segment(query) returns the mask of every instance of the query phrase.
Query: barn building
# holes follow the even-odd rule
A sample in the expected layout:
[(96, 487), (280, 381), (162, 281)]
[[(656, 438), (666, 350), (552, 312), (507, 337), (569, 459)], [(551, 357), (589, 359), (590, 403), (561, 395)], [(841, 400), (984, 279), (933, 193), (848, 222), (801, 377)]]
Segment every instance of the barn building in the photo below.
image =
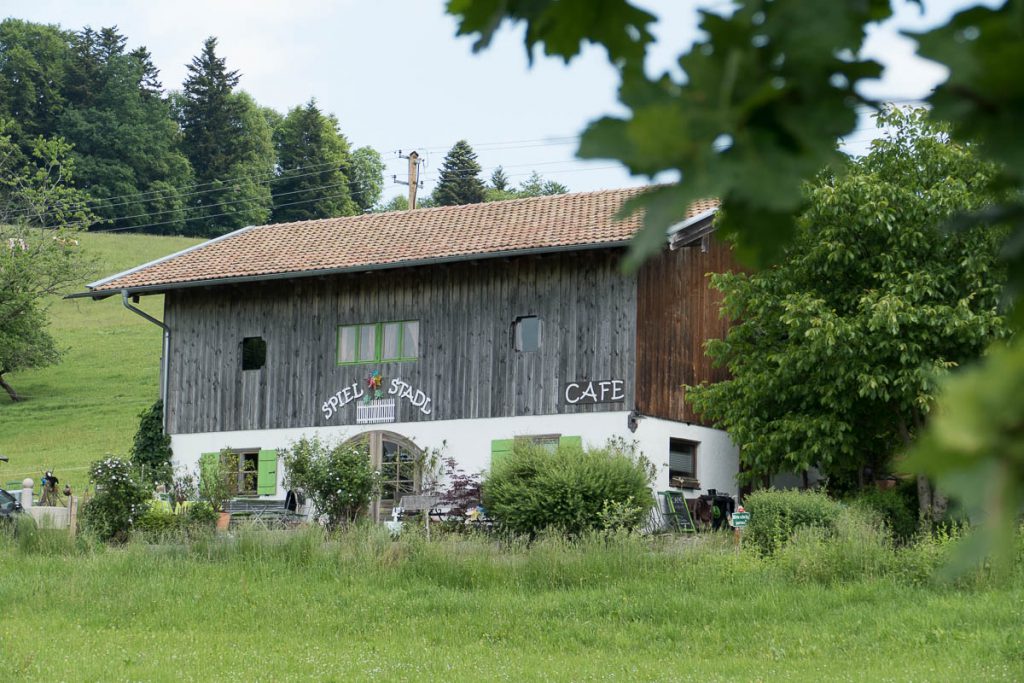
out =
[(686, 220), (669, 232), (663, 250), (635, 273), (623, 273), (619, 264), (640, 219), (615, 220), (618, 211), (639, 189), (624, 189), (249, 227), (90, 284), (83, 295), (98, 299), (120, 295), (129, 309), (141, 296), (164, 295), (163, 331), (161, 391), (176, 464), (195, 467), (202, 454), (230, 447), (240, 454), (240, 468), (254, 473), (251, 495), (284, 496), (278, 453), (301, 436), (317, 434), (331, 441), (367, 438), (374, 463), (390, 478), (375, 514), (386, 515), (394, 497), (415, 486), (408, 464), (419, 449), (442, 448), (468, 471), (485, 470), (520, 438), (551, 445), (566, 440), (601, 445), (613, 436), (635, 441), (657, 467), (656, 489), (678, 487), (691, 496), (709, 488), (735, 493), (739, 454), (725, 432), (703, 425), (684, 400), (683, 385), (722, 379), (703, 352), (703, 341), (725, 334), (717, 293), (709, 289), (706, 274), (735, 268), (729, 246), (712, 238), (713, 201), (693, 205)]

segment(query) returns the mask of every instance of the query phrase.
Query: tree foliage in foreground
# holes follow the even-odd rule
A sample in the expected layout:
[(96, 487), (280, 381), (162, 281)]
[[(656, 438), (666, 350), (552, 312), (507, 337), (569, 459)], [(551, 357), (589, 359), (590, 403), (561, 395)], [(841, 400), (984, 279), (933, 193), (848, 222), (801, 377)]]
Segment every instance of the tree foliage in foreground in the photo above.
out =
[[(604, 47), (621, 80), (619, 98), (629, 115), (595, 120), (582, 135), (580, 157), (618, 159), (637, 175), (652, 176), (664, 170), (679, 173), (684, 182), (659, 187), (636, 198), (625, 210), (644, 209), (645, 226), (632, 248), (634, 264), (661, 245), (665, 229), (684, 218), (687, 206), (695, 199), (714, 195), (723, 201), (723, 231), (737, 236), (739, 253), (751, 262), (766, 262), (790, 241), (802, 200), (801, 184), (838, 159), (834, 141), (855, 131), (858, 107), (878, 105), (860, 94), (859, 83), (878, 77), (882, 67), (860, 51), (869, 26), (893, 16), (889, 0), (819, 2), (815, 0), (742, 0), (700, 11), (702, 36), (693, 44), (680, 46), (681, 75), (652, 74), (644, 69), (645, 52), (655, 37), (650, 27), (658, 18), (625, 0), (607, 0), (596, 13), (588, 3), (547, 0), (492, 2), (449, 0), (447, 10), (459, 20), (458, 34), (477, 35), (474, 50), (486, 49), (505, 19), (526, 23), (525, 44), (531, 59), (535, 48), (569, 62), (587, 41)], [(1008, 265), (1007, 302), (1017, 302), (1024, 287), (1024, 142), (1019, 123), (1024, 117), (1024, 81), (1018, 72), (1024, 60), (1024, 0), (1007, 0), (998, 8), (976, 7), (958, 13), (941, 26), (916, 35), (919, 53), (949, 68), (949, 77), (926, 99), (937, 118), (951, 122), (954, 139), (978, 142), (984, 157), (1004, 164), (998, 182), (1011, 189), (1002, 203), (982, 213), (998, 214), (1012, 225), (1000, 254)], [(941, 467), (926, 470), (963, 483), (957, 489), (965, 492), (982, 472), (1001, 470), (1013, 478), (1006, 495), (993, 507), (995, 524), (1008, 530), (1024, 502), (1024, 476), (1006, 444), (1019, 440), (1024, 408), (1018, 392), (1003, 384), (992, 384), (988, 400), (1015, 407), (1013, 421), (992, 419), (973, 428), (1000, 431), (990, 450), (975, 452), (953, 439), (942, 437)], [(996, 346), (978, 373), (1009, 371), (1024, 358), (1024, 344), (1017, 342), (1001, 353)], [(1015, 330), (1024, 327), (1024, 306), (1016, 305), (1011, 318)], [(972, 410), (967, 405), (946, 410)], [(976, 440), (990, 438), (978, 431)]]
[[(747, 477), (818, 467), (840, 487), (856, 484), (864, 467), (879, 473), (891, 471), (893, 455), (917, 437), (927, 420), (941, 375), (980, 356), (991, 341), (1005, 335), (1005, 322), (998, 309), (1004, 274), (996, 259), (1005, 229), (981, 226), (953, 234), (942, 233), (941, 226), (954, 214), (981, 209), (997, 199), (990, 190), (994, 168), (964, 146), (946, 141), (942, 130), (926, 122), (924, 111), (895, 111), (882, 116), (879, 123), (896, 127), (884, 138), (873, 143), (871, 152), (837, 174), (827, 174), (807, 190), (808, 207), (799, 220), (796, 235), (777, 266), (751, 273), (713, 275), (712, 284), (724, 294), (724, 311), (737, 322), (724, 340), (708, 342), (708, 355), (731, 371), (733, 379), (688, 390), (695, 408), (727, 430), (740, 448)], [(931, 500), (926, 479), (918, 486), (923, 508)]]

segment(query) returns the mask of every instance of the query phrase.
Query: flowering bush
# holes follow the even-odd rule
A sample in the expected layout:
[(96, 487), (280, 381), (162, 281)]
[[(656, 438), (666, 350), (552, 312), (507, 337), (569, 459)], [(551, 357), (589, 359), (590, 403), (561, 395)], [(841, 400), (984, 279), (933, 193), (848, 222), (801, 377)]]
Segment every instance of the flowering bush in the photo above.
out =
[(359, 443), (353, 443), (331, 446), (315, 436), (311, 438), (303, 437), (284, 453), (283, 460), (286, 470), (285, 483), (291, 488), (301, 488), (312, 502), (317, 512), (324, 517), (329, 528), (336, 528), (354, 520), (365, 509), (379, 486), (379, 474), (371, 469), (367, 445)]
[(96, 489), (96, 494), (83, 508), (83, 526), (92, 531), (101, 539), (121, 542), (126, 541), (133, 526), (147, 508), (146, 503), (149, 497), (146, 486), (128, 461), (112, 457), (92, 463), (90, 470), (90, 479)]

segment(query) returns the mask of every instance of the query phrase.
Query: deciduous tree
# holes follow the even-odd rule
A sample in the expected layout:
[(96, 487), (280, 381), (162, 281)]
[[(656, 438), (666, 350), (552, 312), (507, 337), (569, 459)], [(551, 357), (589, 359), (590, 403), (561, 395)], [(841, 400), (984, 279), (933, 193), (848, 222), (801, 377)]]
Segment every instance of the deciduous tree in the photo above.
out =
[(357, 208), (349, 189), (349, 178), (345, 172), (352, 163), (348, 142), (339, 130), (337, 119), (320, 111), (312, 98), (305, 106), (292, 108), (274, 132), (274, 140), (281, 171), (275, 179), (273, 188), (274, 200), (273, 222), (281, 222), (350, 215), (356, 213)]
[[(854, 160), (837, 174), (827, 173), (807, 191), (808, 208), (800, 218), (795, 238), (778, 265), (752, 274), (737, 273), (713, 276), (713, 284), (724, 293), (725, 311), (737, 321), (724, 340), (709, 342), (708, 355), (731, 370), (732, 380), (688, 390), (695, 408), (727, 430), (740, 448), (747, 477), (818, 467), (841, 489), (856, 484), (865, 467), (879, 474), (890, 471), (892, 456), (915, 440), (925, 425), (941, 374), (979, 357), (989, 343), (1007, 332), (998, 305), (1005, 273), (996, 260), (1005, 229), (981, 226), (950, 235), (942, 232), (942, 224), (957, 213), (978, 210), (1000, 198), (989, 189), (995, 167), (978, 159), (968, 147), (947, 141), (944, 131), (926, 122), (924, 111), (896, 112), (883, 115), (880, 122), (895, 128), (863, 158)], [(918, 483), (923, 512), (932, 514), (930, 488), (926, 479)]]
[(61, 352), (47, 329), (46, 308), (51, 297), (80, 285), (92, 270), (91, 263), (84, 257), (78, 244), (76, 227), (45, 228), (40, 226), (75, 226), (94, 218), (82, 208), (87, 205), (88, 196), (70, 186), (73, 163), (68, 158), (69, 148), (63, 141), (37, 139), (30, 157), (11, 170), (5, 163), (16, 158), (17, 147), (9, 135), (3, 135), (4, 123), (0, 120), (0, 205), (7, 208), (0, 216), (0, 385), (14, 402), (21, 398), (4, 376), (14, 372), (49, 365), (58, 361)]

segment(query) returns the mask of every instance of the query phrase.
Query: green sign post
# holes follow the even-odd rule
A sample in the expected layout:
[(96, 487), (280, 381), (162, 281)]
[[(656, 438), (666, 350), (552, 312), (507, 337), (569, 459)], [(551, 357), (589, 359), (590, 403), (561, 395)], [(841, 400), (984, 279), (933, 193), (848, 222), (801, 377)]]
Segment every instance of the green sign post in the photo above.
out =
[(744, 528), (748, 524), (750, 517), (750, 512), (736, 512), (731, 515), (731, 524), (734, 528), (739, 529)]

